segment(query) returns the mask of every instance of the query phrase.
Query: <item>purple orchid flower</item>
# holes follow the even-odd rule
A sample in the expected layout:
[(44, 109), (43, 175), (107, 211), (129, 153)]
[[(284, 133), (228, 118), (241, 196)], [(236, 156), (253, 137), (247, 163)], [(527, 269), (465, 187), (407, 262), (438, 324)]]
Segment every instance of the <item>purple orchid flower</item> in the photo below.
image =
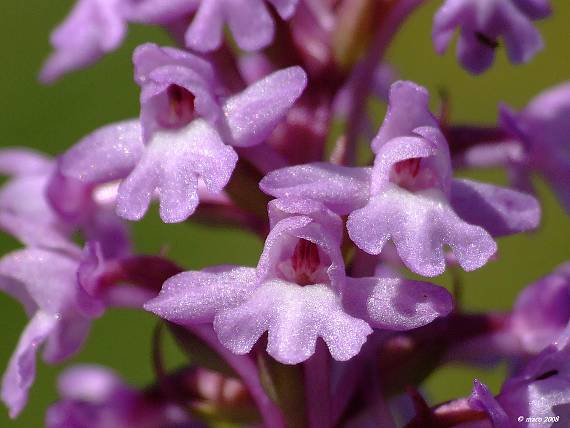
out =
[(3, 377), (1, 395), (9, 409), (11, 418), (17, 416), (26, 404), (29, 389), (35, 379), (36, 353), (40, 346), (44, 345), (43, 359), (49, 363), (58, 363), (70, 357), (79, 350), (89, 330), (90, 320), (80, 310), (76, 302), (78, 288), (76, 275), (79, 267), (81, 253), (78, 247), (73, 253), (65, 253), (60, 251), (37, 248), (26, 248), (9, 254), (0, 259), (0, 289), (11, 295), (22, 303), (30, 319), (20, 338)]
[(450, 401), (430, 409), (418, 393), (410, 393), (416, 410), (416, 416), (407, 424), (405, 428), (418, 428), (430, 426), (457, 428), (513, 428), (517, 427), (536, 428), (542, 426), (553, 427), (561, 423), (568, 414), (570, 406), (570, 369), (568, 354), (570, 333), (569, 324), (552, 344), (530, 360), (527, 364), (504, 383), (499, 394), (495, 396), (491, 393), (487, 386), (476, 380), (470, 397)]
[(188, 428), (204, 428), (201, 423), (190, 421), (187, 414), (181, 407), (163, 400), (153, 400), (145, 393), (125, 384), (123, 380), (111, 370), (103, 367), (83, 365), (70, 368), (61, 375), (58, 382), (58, 388), (62, 399), (49, 408), (46, 417), (46, 428), (151, 428), (161, 426)]
[(127, 24), (121, 10), (122, 0), (78, 0), (75, 6), (68, 17), (51, 35), (51, 44), (55, 50), (47, 60), (40, 74), (40, 79), (47, 84), (58, 79), (63, 75), (71, 71), (89, 66), (100, 59), (106, 54), (118, 48), (124, 39), (127, 28)]
[(427, 324), (437, 317), (449, 313), (452, 306), (451, 296), (445, 289), (431, 284), (392, 277), (346, 278), (340, 248), (342, 223), (339, 217), (319, 204), (310, 200), (273, 200), (269, 208), (272, 227), (257, 268), (220, 266), (197, 272), (191, 271), (174, 276), (165, 283), (159, 296), (146, 304), (145, 308), (170, 321), (181, 324), (212, 323), (221, 343), (236, 354), (248, 353), (264, 332), (268, 332), (267, 352), (281, 363), (292, 364), (303, 362), (313, 354), (319, 337), (325, 341), (333, 358), (340, 361), (348, 360), (358, 353), (373, 327), (395, 330), (405, 330)]
[[(522, 427), (556, 426), (561, 417), (567, 417), (570, 406), (570, 366), (569, 362), (570, 342), (570, 330), (566, 330), (554, 344), (550, 346), (529, 362), (522, 372), (508, 379), (497, 396), (493, 397), (487, 387), (476, 380), (474, 384), (474, 389), (469, 402), (472, 408), (484, 411), (490, 419), (492, 428)], [(523, 419), (518, 418), (522, 415)]]
[(14, 236), (27, 245), (33, 246), (37, 245), (67, 249), (70, 244), (68, 238), (70, 227), (62, 222), (58, 215), (51, 207), (45, 194), (51, 176), (53, 172), (53, 162), (44, 155), (30, 150), (14, 149), (5, 149), (0, 152), (0, 173), (11, 177), (0, 189), (0, 229)]
[[(275, 30), (275, 24), (265, 0), (170, 0), (166, 2), (154, 0), (78, 0), (75, 6), (66, 19), (51, 35), (51, 41), (54, 51), (47, 60), (40, 74), (40, 79), (45, 83), (51, 83), (71, 71), (87, 67), (118, 48), (124, 40), (127, 30), (128, 22), (138, 22), (162, 25), (174, 29), (193, 15), (192, 21), (185, 33), (186, 46), (194, 51), (209, 52), (217, 49), (222, 44), (224, 25), (227, 23), (238, 46), (245, 51), (255, 51), (266, 47), (272, 42)], [(282, 19), (287, 20), (294, 15), (299, 0), (267, 0), (277, 12)]]
[[(507, 428), (552, 426), (570, 414), (570, 262), (522, 290), (511, 312), (453, 312), (453, 297), (444, 287), (400, 276), (403, 267), (428, 278), (443, 273), (448, 265), (471, 272), (498, 258), (496, 238), (535, 229), (542, 215), (532, 187), (531, 174), (541, 173), (570, 213), (570, 155), (566, 144), (570, 129), (570, 84), (565, 83), (541, 94), (519, 113), (501, 105), (497, 126), (462, 125), (449, 120), (445, 102), (439, 119), (430, 112), (428, 90), (412, 82), (396, 81), (386, 56), (400, 27), (424, 0), (78, 0), (68, 17), (51, 35), (52, 52), (39, 76), (44, 83), (53, 82), (66, 73), (89, 65), (121, 46), (130, 23), (162, 27), (178, 44), (178, 49), (142, 43), (133, 53), (134, 81), (140, 88), (140, 116), (96, 129), (56, 160), (28, 150), (0, 149), (0, 173), (8, 178), (0, 187), (0, 229), (22, 241), (26, 247), (0, 257), (0, 290), (19, 300), (29, 318), (3, 376), (0, 395), (13, 418), (23, 410), (35, 377), (38, 350), (46, 363), (59, 363), (78, 353), (93, 321), (111, 308), (142, 309), (157, 315), (189, 361), (172, 371), (163, 358), (163, 329), (157, 329), (151, 345), (155, 381), (141, 389), (130, 386), (111, 370), (95, 366), (73, 367), (59, 379), (60, 400), (47, 410), (47, 428), (203, 427), (223, 424), (274, 428), (305, 427)], [(458, 31), (457, 62), (474, 75), (489, 69), (501, 43), (512, 63), (526, 63), (544, 47), (535, 22), (551, 14), (550, 0), (443, 0), (434, 18), (432, 39), (436, 52), (444, 54)], [(162, 255), (133, 254), (125, 220), (141, 220), (155, 201), (164, 223), (191, 222), (244, 229), (265, 241), (256, 267), (221, 265), (186, 271)], [(473, 395), (430, 407), (417, 389), (435, 369), (452, 362), (479, 366), (506, 362), (511, 370), (498, 395), (476, 380)], [(455, 167), (506, 167), (516, 190), (454, 177)], [(387, 114), (376, 136), (366, 102), (370, 96), (388, 104)], [(373, 160), (360, 165), (360, 139), (369, 136)], [(344, 133), (335, 138), (335, 118), (345, 122)], [(83, 251), (74, 241), (85, 240)]]
[[(158, 291), (140, 284), (127, 285), (137, 276), (129, 272), (139, 267), (138, 271), (151, 276), (151, 271), (159, 265), (164, 271), (163, 275), (168, 275), (173, 266), (155, 257), (104, 259), (102, 247), (99, 242), (87, 242), (84, 251), (70, 242), (64, 247), (28, 247), (11, 253), (0, 259), (0, 289), (21, 302), (30, 320), (21, 337), (4, 375), (1, 394), (3, 400), (9, 407), (11, 416), (15, 417), (25, 406), (28, 393), (35, 376), (35, 354), (40, 346), (44, 345), (44, 360), (51, 364), (59, 363), (74, 355), (80, 348), (89, 331), (91, 320), (102, 315), (107, 307), (120, 307), (141, 308), (145, 302), (156, 296)], [(109, 287), (108, 281), (125, 282), (121, 287)], [(155, 287), (152, 278), (146, 281)]]
[(201, 180), (212, 194), (220, 193), (228, 182), (236, 164), (238, 157), (233, 147), (251, 147), (263, 142), (301, 94), (306, 84), (306, 75), (300, 67), (293, 67), (276, 72), (252, 85), (237, 95), (224, 97), (209, 62), (184, 51), (148, 44), (139, 47), (134, 53), (135, 77), (142, 88), (141, 99), (141, 122), (131, 121), (108, 126), (97, 131), (81, 141), (62, 157), (62, 170), (65, 175), (92, 184), (122, 179), (117, 198), (117, 211), (120, 216), (132, 220), (138, 220), (143, 217), (155, 192), (160, 202), (160, 214), (163, 221), (170, 223), (183, 221), (193, 213), (199, 203), (198, 186)]
[(132, 21), (156, 24), (170, 24), (192, 15), (191, 22), (185, 32), (184, 36), (186, 47), (199, 52), (209, 52), (218, 49), (222, 43), (224, 27), (227, 24), (238, 46), (242, 49), (248, 51), (255, 51), (266, 47), (273, 40), (275, 24), (267, 4), (270, 3), (280, 17), (285, 20), (291, 18), (294, 14), (300, 0), (177, 0), (166, 2), (154, 0), (146, 0), (140, 1), (126, 0), (124, 10), (125, 15)]
[[(270, 44), (274, 35), (274, 21), (264, 0), (204, 0), (195, 3), (196, 13), (185, 35), (186, 46), (200, 52), (208, 52), (217, 49), (221, 44), (224, 24), (227, 23), (238, 46), (242, 49), (248, 51), (260, 50)], [(267, 0), (275, 9), (281, 18), (286, 20), (292, 17), (300, 0)]]
[(318, 200), (340, 215), (349, 214), (347, 228), (351, 238), (359, 248), (370, 254), (379, 254), (390, 239), (394, 242), (399, 255), (406, 266), (416, 273), (426, 276), (436, 276), (445, 270), (444, 244), (450, 246), (458, 262), (464, 270), (474, 270), (485, 264), (496, 251), (496, 244), (492, 237), (510, 234), (535, 228), (540, 219), (540, 208), (534, 197), (511, 190), (463, 179), (452, 179), (451, 161), (447, 144), (428, 108), (428, 94), (425, 89), (410, 82), (396, 82), (391, 88), (389, 109), (384, 122), (372, 144), (372, 149), (376, 155), (374, 168), (355, 168), (318, 163), (290, 167), (270, 173), (259, 183), (262, 190), (275, 197), (293, 196)]
[(570, 83), (564, 83), (542, 93), (529, 103), (527, 107), (517, 114), (505, 106), (501, 106), (500, 115), (500, 124), (509, 134), (522, 143), (523, 153), (517, 161), (511, 163), (516, 184), (526, 190), (533, 189), (530, 180), (530, 172), (534, 171), (540, 173), (548, 182), (555, 192), (566, 211), (570, 212), (570, 147), (567, 137), (570, 133)]
[[(512, 369), (520, 368), (530, 359), (535, 357), (557, 339), (564, 331), (570, 322), (570, 263), (564, 263), (549, 274), (527, 286), (518, 296), (511, 312), (507, 313), (488, 313), (478, 320), (480, 326), (487, 326), (482, 332), (462, 339), (451, 346), (447, 354), (449, 360), (458, 361), (487, 366), (502, 361), (508, 361)], [(462, 321), (455, 320), (451, 321), (457, 326), (461, 325)], [(465, 319), (469, 323), (469, 314)]]
[(474, 74), (479, 74), (486, 70), (493, 62), (499, 38), (503, 38), (505, 42), (509, 59), (516, 64), (527, 62), (543, 48), (543, 41), (537, 29), (533, 25), (531, 21), (547, 17), (551, 12), (548, 0), (491, 0), (487, 1), (473, 0), (446, 0), (434, 17), (433, 34), (433, 40), (436, 51), (441, 55), (447, 50), (456, 28), (460, 27), (461, 31), (457, 47), (457, 55), (464, 68)]
[(517, 299), (511, 317), (510, 328), (512, 332), (520, 341), (524, 351), (531, 355), (536, 355), (553, 342), (564, 330), (570, 321), (570, 264), (566, 263), (558, 268), (552, 273), (537, 281), (523, 290)]
[(130, 251), (130, 242), (126, 225), (112, 212), (117, 190), (112, 184), (100, 186), (88, 186), (74, 179), (64, 177), (59, 173), (57, 163), (43, 155), (29, 150), (11, 149), (0, 150), (0, 173), (13, 176), (0, 190), (0, 228), (14, 236), (26, 245), (60, 249), (73, 251), (74, 246), (69, 238), (75, 230), (80, 230), (86, 239), (100, 242), (106, 257), (113, 257), (126, 254)]

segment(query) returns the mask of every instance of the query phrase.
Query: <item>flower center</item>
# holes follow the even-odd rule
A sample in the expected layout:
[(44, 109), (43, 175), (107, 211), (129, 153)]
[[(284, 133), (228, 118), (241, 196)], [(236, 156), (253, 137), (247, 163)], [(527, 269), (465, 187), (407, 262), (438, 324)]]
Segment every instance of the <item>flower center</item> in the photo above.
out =
[(393, 166), (390, 177), (390, 181), (394, 183), (403, 188), (410, 190), (414, 190), (416, 180), (420, 172), (421, 162), (422, 158), (411, 158), (398, 162)]
[(307, 285), (313, 283), (313, 277), (319, 268), (320, 266), (320, 258), (317, 245), (304, 239), (300, 239), (294, 250), (291, 260), (292, 267), (295, 272), (295, 276), (296, 282), (300, 285)]
[(195, 113), (195, 96), (188, 90), (178, 85), (172, 84), (167, 88), (168, 108), (168, 114), (166, 118), (166, 125), (170, 127), (182, 127), (189, 123), (194, 119)]
[(283, 275), (284, 279), (295, 283), (302, 286), (307, 285), (325, 282), (327, 280), (326, 269), (322, 262), (318, 246), (314, 243), (304, 239), (299, 239), (291, 257), (279, 264), (279, 269)]
[(498, 48), (499, 44), (496, 39), (492, 38), (493, 37), (488, 36), (481, 32), (475, 32), (475, 35), (479, 43), (480, 43), (492, 49), (494, 49)]

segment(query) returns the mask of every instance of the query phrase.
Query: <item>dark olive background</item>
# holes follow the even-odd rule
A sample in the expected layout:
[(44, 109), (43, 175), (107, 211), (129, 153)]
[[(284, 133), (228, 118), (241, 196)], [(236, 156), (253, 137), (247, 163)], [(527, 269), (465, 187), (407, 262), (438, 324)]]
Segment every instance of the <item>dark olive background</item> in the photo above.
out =
[[(78, 72), (49, 87), (39, 85), (35, 77), (49, 50), (48, 37), (51, 30), (66, 14), (73, 3), (69, 0), (51, 1), (32, 0), (8, 3), (0, 14), (0, 38), (3, 48), (0, 69), (0, 129), (3, 146), (30, 146), (54, 155), (64, 150), (85, 134), (104, 124), (138, 115), (138, 90), (133, 82), (130, 55), (135, 45), (150, 40), (168, 45), (169, 39), (159, 29), (130, 26), (127, 42), (122, 48), (88, 70)], [(431, 18), (440, 1), (431, 0), (411, 18), (398, 36), (389, 53), (389, 58), (403, 77), (427, 86), (433, 94), (444, 88), (451, 96), (452, 120), (465, 122), (494, 123), (498, 103), (502, 101), (518, 108), (542, 90), (570, 78), (569, 42), (570, 2), (554, 1), (554, 17), (539, 24), (547, 47), (528, 65), (516, 67), (509, 65), (502, 50), (494, 67), (482, 77), (472, 77), (459, 67), (452, 52), (440, 58), (433, 51), (430, 36)], [(543, 204), (543, 224), (538, 232), (500, 240), (500, 259), (475, 272), (463, 274), (465, 307), (475, 310), (508, 310), (520, 288), (545, 274), (570, 256), (570, 222), (546, 187), (537, 179)], [(171, 256), (187, 268), (198, 269), (211, 264), (226, 263), (255, 265), (262, 243), (255, 238), (234, 230), (209, 229), (194, 225), (161, 225), (154, 209), (152, 214), (133, 227), (137, 248), (142, 252), (155, 253), (166, 248)], [(113, 310), (94, 323), (92, 332), (83, 351), (67, 364), (96, 362), (114, 368), (134, 385), (144, 385), (152, 380), (150, 357), (150, 339), (155, 320), (143, 312)], [(500, 386), (503, 369), (489, 371), (446, 366), (433, 374), (425, 384), (433, 402), (468, 394), (475, 376), (489, 383), (495, 392)], [(46, 407), (56, 399), (56, 377), (63, 367), (48, 367), (39, 361), (37, 376), (27, 408), (16, 421), (10, 421), (4, 408), (0, 409), (0, 426), (41, 427)], [(0, 367), (4, 368), (26, 322), (25, 316), (19, 304), (4, 295), (0, 295)], [(470, 174), (487, 181), (505, 182), (504, 173), (497, 171)], [(17, 242), (4, 235), (0, 235), (1, 254), (17, 247)], [(182, 360), (172, 344), (168, 344), (168, 358), (173, 366)], [(449, 285), (449, 277), (435, 278), (439, 284)]]

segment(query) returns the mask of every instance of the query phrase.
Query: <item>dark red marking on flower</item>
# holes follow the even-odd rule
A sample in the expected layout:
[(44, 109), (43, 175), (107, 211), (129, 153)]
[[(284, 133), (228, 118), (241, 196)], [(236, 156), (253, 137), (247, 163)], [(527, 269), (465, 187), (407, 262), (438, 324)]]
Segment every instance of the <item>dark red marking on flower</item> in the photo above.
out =
[(315, 243), (300, 238), (294, 250), (291, 260), (291, 265), (295, 273), (295, 280), (298, 285), (307, 285), (315, 283), (314, 279), (314, 275), (320, 267), (320, 261), (321, 263), (318, 247)]
[(535, 378), (536, 381), (548, 379), (549, 378), (557, 375), (560, 373), (556, 370), (550, 370)]
[(391, 181), (401, 187), (412, 191), (416, 189), (417, 180), (416, 179), (420, 172), (422, 158), (411, 158), (396, 163), (393, 167), (391, 175)]
[(167, 94), (169, 103), (171, 122), (175, 125), (184, 125), (193, 120), (195, 112), (195, 96), (188, 90), (178, 85), (172, 84), (167, 89)]
[(490, 48), (494, 49), (498, 48), (499, 44), (496, 40), (480, 32), (475, 32), (475, 35), (478, 41), (482, 44)]
[(412, 158), (397, 162), (394, 166), (394, 170), (398, 175), (403, 174), (408, 174), (415, 178), (418, 174), (420, 169), (421, 158)]
[(181, 268), (171, 261), (157, 256), (147, 256), (141, 255), (106, 261), (104, 267), (97, 278), (98, 292), (121, 283), (128, 283), (143, 288), (154, 291), (159, 292), (164, 282), (169, 278), (183, 271)]

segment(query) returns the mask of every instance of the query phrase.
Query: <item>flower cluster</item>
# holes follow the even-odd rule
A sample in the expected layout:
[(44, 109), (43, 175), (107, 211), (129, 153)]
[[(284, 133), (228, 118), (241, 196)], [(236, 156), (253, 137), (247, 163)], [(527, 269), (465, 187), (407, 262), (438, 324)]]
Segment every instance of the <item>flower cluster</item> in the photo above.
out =
[[(60, 363), (80, 351), (92, 321), (114, 306), (152, 312), (163, 329), (168, 329), (189, 359), (188, 365), (167, 373), (161, 363), (161, 340), (154, 342), (156, 382), (142, 389), (129, 386), (113, 371), (95, 365), (68, 368), (59, 380), (60, 400), (47, 410), (46, 425), (51, 428), (261, 426), (272, 428), (395, 427), (398, 419), (407, 427), (534, 427), (570, 415), (570, 265), (564, 265), (524, 290), (509, 313), (465, 313), (448, 290), (429, 281), (448, 270), (471, 272), (497, 260), (499, 237), (532, 231), (540, 225), (541, 209), (530, 180), (531, 173), (541, 173), (570, 212), (570, 83), (546, 91), (519, 112), (500, 105), (496, 127), (455, 124), (431, 112), (428, 89), (398, 77), (383, 56), (399, 27), (422, 0), (169, 0), (80, 0), (52, 37), (53, 50), (40, 75), (48, 83), (73, 70), (87, 66), (119, 46), (130, 22), (159, 25), (171, 34), (178, 48), (145, 43), (133, 52), (134, 80), (140, 88), (140, 116), (97, 128), (55, 159), (26, 149), (0, 150), (0, 172), (9, 178), (0, 190), (0, 229), (18, 239), (25, 247), (0, 258), (0, 289), (21, 302), (29, 318), (3, 377), (1, 396), (13, 418), (23, 410), (35, 376), (36, 354), (41, 346), (46, 363)], [(491, 65), (501, 37), (512, 63), (528, 62), (543, 44), (531, 21), (550, 15), (548, 0), (444, 0), (434, 19), (433, 41), (438, 53), (446, 50), (458, 26), (462, 31), (457, 45), (459, 61), (471, 73), (481, 73)], [(186, 271), (163, 255), (145, 255), (134, 252), (127, 223), (142, 219), (156, 201), (163, 223), (196, 222), (242, 228), (265, 241), (256, 266), (221, 265)], [(430, 407), (414, 387), (436, 368), (452, 361), (473, 364), (507, 362), (513, 370), (497, 395), (475, 379), (472, 396)], [(500, 166), (510, 172), (511, 188), (460, 178), (458, 169)], [(367, 107), (370, 98), (387, 104), (387, 114), (378, 130)], [(414, 413), (396, 403), (413, 402)]]

